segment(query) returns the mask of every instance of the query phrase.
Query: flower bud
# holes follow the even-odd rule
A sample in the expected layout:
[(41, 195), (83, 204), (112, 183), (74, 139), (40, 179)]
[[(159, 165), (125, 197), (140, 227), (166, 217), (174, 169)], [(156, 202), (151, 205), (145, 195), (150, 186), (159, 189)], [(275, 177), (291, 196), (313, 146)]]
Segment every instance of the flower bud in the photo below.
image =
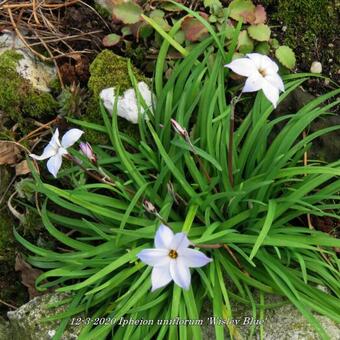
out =
[(92, 163), (96, 163), (97, 161), (96, 155), (95, 154), (91, 146), (88, 142), (84, 143), (85, 142), (81, 142), (80, 145), (80, 152), (89, 159)]
[(146, 211), (152, 214), (156, 214), (158, 213), (157, 210), (153, 204), (149, 201), (145, 199), (143, 202), (143, 206)]
[(188, 138), (188, 134), (187, 130), (180, 125), (176, 120), (172, 119), (171, 118), (171, 122), (172, 126), (176, 133), (177, 133), (182, 136), (182, 137), (186, 139)]

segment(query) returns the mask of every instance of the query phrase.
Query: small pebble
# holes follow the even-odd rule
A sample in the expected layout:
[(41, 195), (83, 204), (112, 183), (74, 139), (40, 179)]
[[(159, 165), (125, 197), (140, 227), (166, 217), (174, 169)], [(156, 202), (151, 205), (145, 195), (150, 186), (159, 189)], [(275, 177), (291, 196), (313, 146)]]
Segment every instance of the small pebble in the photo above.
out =
[(314, 61), (311, 66), (310, 71), (311, 73), (315, 73), (318, 74), (322, 73), (322, 64), (320, 62), (316, 61)]

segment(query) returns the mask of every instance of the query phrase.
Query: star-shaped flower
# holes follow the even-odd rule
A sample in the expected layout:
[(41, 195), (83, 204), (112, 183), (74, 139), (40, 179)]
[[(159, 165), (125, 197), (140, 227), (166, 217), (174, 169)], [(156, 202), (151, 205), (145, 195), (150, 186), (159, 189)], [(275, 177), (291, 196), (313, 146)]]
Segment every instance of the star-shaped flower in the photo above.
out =
[(242, 92), (253, 92), (262, 90), (267, 99), (273, 104), (274, 108), (276, 107), (279, 99), (279, 92), (284, 90), (284, 85), (282, 80), (278, 73), (279, 68), (276, 63), (267, 56), (256, 53), (250, 53), (244, 58), (235, 59), (230, 64), (224, 65), (236, 73), (247, 78)]
[(205, 265), (212, 261), (211, 259), (201, 252), (197, 250), (189, 248), (190, 242), (184, 232), (174, 234), (171, 229), (164, 225), (161, 224), (155, 235), (155, 248), (142, 250), (137, 256), (141, 261), (153, 267), (151, 278), (152, 284), (152, 291), (164, 286), (173, 280), (178, 286), (185, 289), (189, 289), (191, 281), (190, 267), (197, 268)]
[(47, 167), (50, 173), (55, 177), (57, 177), (57, 174), (61, 166), (62, 162), (62, 157), (67, 154), (68, 154), (67, 149), (68, 148), (78, 141), (81, 136), (84, 132), (78, 129), (72, 129), (65, 133), (60, 143), (59, 136), (59, 131), (57, 128), (52, 137), (50, 142), (44, 149), (42, 155), (39, 156), (34, 154), (30, 154), (30, 158), (31, 157), (37, 160), (44, 160), (49, 158), (47, 163)]

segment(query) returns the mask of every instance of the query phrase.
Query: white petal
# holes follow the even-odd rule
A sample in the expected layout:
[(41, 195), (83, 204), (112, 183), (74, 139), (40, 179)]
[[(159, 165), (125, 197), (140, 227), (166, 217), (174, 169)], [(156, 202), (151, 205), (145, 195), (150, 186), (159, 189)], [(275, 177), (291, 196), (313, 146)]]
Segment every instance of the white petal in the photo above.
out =
[(260, 68), (264, 69), (266, 72), (267, 73), (271, 73), (269, 74), (277, 73), (279, 69), (276, 63), (271, 59), (268, 56), (257, 53), (250, 53), (246, 55), (252, 60), (253, 60), (259, 70)]
[(173, 280), (170, 274), (169, 262), (167, 265), (166, 265), (162, 266), (153, 268), (151, 276), (152, 286), (152, 291), (153, 291), (166, 285)]
[(179, 257), (175, 260), (171, 260), (170, 263), (170, 274), (175, 283), (179, 286), (184, 289), (189, 289), (189, 288), (191, 281), (191, 276), (189, 268), (185, 265), (184, 261), (182, 261)]
[(263, 82), (263, 78), (257, 71), (258, 75), (255, 75), (248, 78), (247, 79), (244, 86), (242, 90), (242, 92), (254, 92), (260, 90), (262, 87)]
[(276, 73), (272, 74), (269, 74), (264, 78), (274, 86), (283, 92), (284, 90), (284, 84), (280, 76)]
[(57, 174), (61, 166), (62, 162), (62, 157), (58, 152), (57, 154), (53, 156), (49, 159), (47, 163), (47, 167), (50, 173), (55, 177), (57, 177)]
[(267, 81), (265, 81), (264, 80), (262, 89), (264, 94), (269, 101), (273, 104), (274, 108), (276, 108), (279, 98), (279, 89), (277, 88)]
[(31, 157), (37, 160), (44, 160), (53, 156), (56, 155), (60, 146), (59, 137), (59, 132), (58, 128), (57, 128), (48, 144), (44, 149), (42, 155), (39, 156), (34, 154), (30, 154), (30, 158)]
[(262, 66), (263, 55), (258, 53), (248, 53), (250, 54), (245, 55), (253, 61), (256, 66), (257, 69), (260, 69)]
[(169, 263), (170, 262), (170, 258), (168, 255), (169, 251), (165, 249), (145, 249), (136, 255), (143, 262), (151, 266), (163, 266)]
[(250, 77), (251, 76), (257, 73), (258, 73), (257, 68), (254, 62), (248, 58), (241, 58), (233, 60), (230, 64), (224, 65), (229, 68), (234, 72), (242, 76)]
[(180, 252), (191, 244), (187, 237), (188, 236), (184, 233), (176, 233), (173, 238), (170, 245), (170, 249), (176, 250), (176, 251)]
[(52, 145), (55, 147), (60, 147), (61, 145), (59, 139), (59, 132), (58, 128), (57, 128), (52, 136), (50, 143)]
[(209, 258), (205, 255), (205, 254), (197, 250), (188, 248), (182, 251), (179, 257), (184, 262), (186, 266), (195, 268), (204, 266), (213, 260)]
[(168, 250), (172, 249), (170, 247), (174, 235), (171, 229), (168, 227), (162, 224), (161, 224), (158, 229), (155, 236), (155, 247), (158, 248), (163, 248)]
[(84, 132), (82, 130), (78, 129), (71, 129), (67, 132), (66, 132), (62, 138), (61, 145), (65, 148), (67, 148), (71, 146), (76, 142), (78, 141), (81, 136)]
[(57, 154), (58, 150), (58, 148), (53, 145), (50, 142), (44, 149), (42, 155), (39, 156), (34, 154), (30, 154), (29, 156), (37, 160), (44, 160), (53, 156)]

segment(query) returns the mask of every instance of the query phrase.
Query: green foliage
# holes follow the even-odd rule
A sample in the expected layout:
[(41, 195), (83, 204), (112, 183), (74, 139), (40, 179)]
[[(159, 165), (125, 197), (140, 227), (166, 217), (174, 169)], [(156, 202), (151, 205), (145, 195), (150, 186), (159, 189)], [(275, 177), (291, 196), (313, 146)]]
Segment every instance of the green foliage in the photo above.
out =
[(138, 22), (142, 13), (142, 10), (140, 6), (132, 1), (131, 1), (120, 3), (113, 5), (113, 14), (115, 18), (121, 21), (126, 24), (134, 24)]
[[(308, 214), (339, 219), (340, 161), (324, 165), (317, 161), (302, 165), (303, 154), (317, 137), (340, 128), (334, 126), (311, 133), (305, 138), (301, 137), (312, 121), (329, 113), (338, 102), (339, 89), (312, 100), (297, 112), (270, 120), (273, 108), (261, 92), (257, 94), (252, 109), (236, 129), (234, 139), (233, 186), (229, 181), (227, 158), (229, 135), (230, 100), (226, 97), (227, 87), (224, 73), (225, 51), (218, 49), (224, 38), (214, 35), (201, 42), (182, 60), (178, 61), (168, 80), (163, 82), (165, 60), (174, 30), (161, 46), (155, 73), (156, 106), (148, 121), (139, 121), (140, 135), (138, 139), (121, 131), (115, 110), (111, 118), (101, 105), (102, 124), (78, 121), (81, 127), (86, 126), (107, 136), (110, 144), (95, 148), (98, 159), (98, 168), (74, 149), (71, 153), (83, 161), (82, 166), (105, 177), (105, 182), (85, 182), (84, 172), (77, 165), (60, 173), (70, 180), (75, 189), (64, 190), (43, 182), (36, 173), (33, 189), (46, 199), (41, 208), (41, 216), (47, 231), (69, 251), (63, 253), (44, 249), (30, 243), (15, 231), (16, 238), (34, 254), (29, 259), (32, 264), (46, 270), (35, 283), (40, 291), (56, 286), (58, 291), (74, 293), (72, 303), (66, 311), (48, 319), (64, 319), (54, 339), (59, 339), (69, 319), (74, 315), (87, 311), (94, 317), (143, 319), (148, 320), (173, 318), (187, 316), (191, 319), (199, 319), (204, 298), (212, 301), (214, 317), (225, 318), (232, 315), (230, 300), (250, 304), (256, 314), (259, 308), (252, 295), (254, 288), (264, 294), (282, 294), (296, 307), (326, 340), (327, 335), (312, 314), (315, 310), (339, 323), (339, 275), (337, 257), (333, 247), (340, 247), (340, 241), (325, 233), (313, 230), (297, 222)], [(193, 273), (192, 285), (189, 291), (183, 291), (172, 284), (150, 293), (150, 269), (136, 259), (136, 254), (142, 249), (150, 247), (160, 221), (159, 215), (176, 232), (185, 231), (196, 246), (207, 244), (228, 245), (230, 253), (223, 248), (206, 250), (214, 262)], [(155, 324), (151, 325), (119, 327), (108, 323), (97, 327), (91, 323), (83, 328), (78, 340), (90, 339), (161, 338), (198, 339), (202, 338), (200, 326), (187, 326), (184, 335), (182, 327)], [(281, 101), (309, 77), (297, 74), (285, 77), (285, 91), (281, 96)], [(189, 132), (192, 147), (171, 129), (171, 117)], [(158, 215), (150, 215), (143, 207), (144, 198), (153, 203), (158, 211)], [(216, 325), (216, 339), (225, 340), (225, 328)], [(274, 138), (271, 131), (283, 120), (286, 124)], [(330, 295), (318, 289), (317, 284), (330, 289)], [(212, 64), (210, 50), (213, 46), (217, 51)], [(236, 287), (227, 286), (224, 278), (228, 278)], [(262, 316), (268, 306), (261, 303)], [(52, 211), (51, 206), (58, 206), (58, 212)]]
[(51, 114), (56, 109), (57, 104), (53, 97), (48, 93), (39, 92), (33, 88), (29, 81), (21, 77), (16, 71), (17, 62), (23, 57), (20, 54), (9, 49), (0, 55), (0, 110), (4, 112), (11, 120), (19, 124), (20, 128), (24, 130), (27, 128), (27, 121), (24, 120), (28, 117), (39, 118)]
[(243, 18), (242, 14), (246, 12), (250, 12), (256, 9), (255, 8), (255, 7), (251, 0), (233, 0), (230, 4), (228, 8), (230, 11), (230, 17), (238, 21), (243, 19)]
[[(205, 11), (197, 12), (186, 10), (181, 3), (173, 1), (156, 3), (156, 9), (145, 4), (143, 10), (137, 5), (130, 2), (114, 5), (114, 14), (120, 7), (129, 8), (120, 19), (124, 22), (118, 31), (105, 37), (103, 42), (106, 47), (113, 46), (118, 43), (127, 46), (127, 51), (131, 56), (136, 57), (136, 52), (130, 39), (132, 33), (139, 44), (144, 44), (145, 48), (139, 51), (143, 55), (138, 59), (144, 64), (152, 64), (146, 69), (152, 69), (154, 63), (146, 58), (148, 51), (152, 52), (159, 47), (159, 35), (166, 39), (166, 33), (173, 29), (177, 31), (171, 42), (172, 47), (185, 56), (194, 45), (206, 37), (208, 33), (216, 32), (226, 36), (222, 43), (226, 49), (233, 50), (232, 38), (239, 24), (242, 24), (240, 37), (236, 54), (244, 54), (259, 50), (268, 54), (275, 55), (275, 51), (279, 46), (276, 39), (270, 39), (271, 33), (270, 27), (265, 24), (267, 17), (265, 9), (262, 5), (255, 6), (251, 0), (234, 0), (229, 3), (228, 7), (224, 7), (219, 0), (203, 1)], [(174, 51), (170, 48), (168, 67), (172, 68), (172, 60)], [(131, 11), (132, 7), (138, 12), (132, 17), (126, 13)], [(202, 22), (203, 18), (210, 23), (210, 32), (206, 25)], [(268, 42), (267, 48), (263, 48), (262, 42)], [(127, 22), (131, 19), (132, 25)]]
[(110, 47), (114, 46), (120, 42), (121, 37), (118, 35), (114, 33), (111, 33), (103, 38), (103, 45), (106, 47)]
[(293, 51), (290, 47), (286, 46), (281, 46), (276, 50), (275, 54), (277, 58), (281, 63), (283, 65), (289, 69), (293, 69), (295, 67), (296, 61), (295, 55)]
[(258, 24), (260, 25), (252, 25), (248, 27), (248, 32), (251, 37), (256, 40), (259, 41), (263, 42), (264, 41), (269, 41), (271, 32), (269, 27), (267, 25), (263, 24)]
[(243, 54), (249, 53), (253, 51), (254, 45), (254, 43), (252, 39), (250, 39), (248, 34), (246, 30), (244, 30), (240, 32), (238, 39), (238, 51)]

